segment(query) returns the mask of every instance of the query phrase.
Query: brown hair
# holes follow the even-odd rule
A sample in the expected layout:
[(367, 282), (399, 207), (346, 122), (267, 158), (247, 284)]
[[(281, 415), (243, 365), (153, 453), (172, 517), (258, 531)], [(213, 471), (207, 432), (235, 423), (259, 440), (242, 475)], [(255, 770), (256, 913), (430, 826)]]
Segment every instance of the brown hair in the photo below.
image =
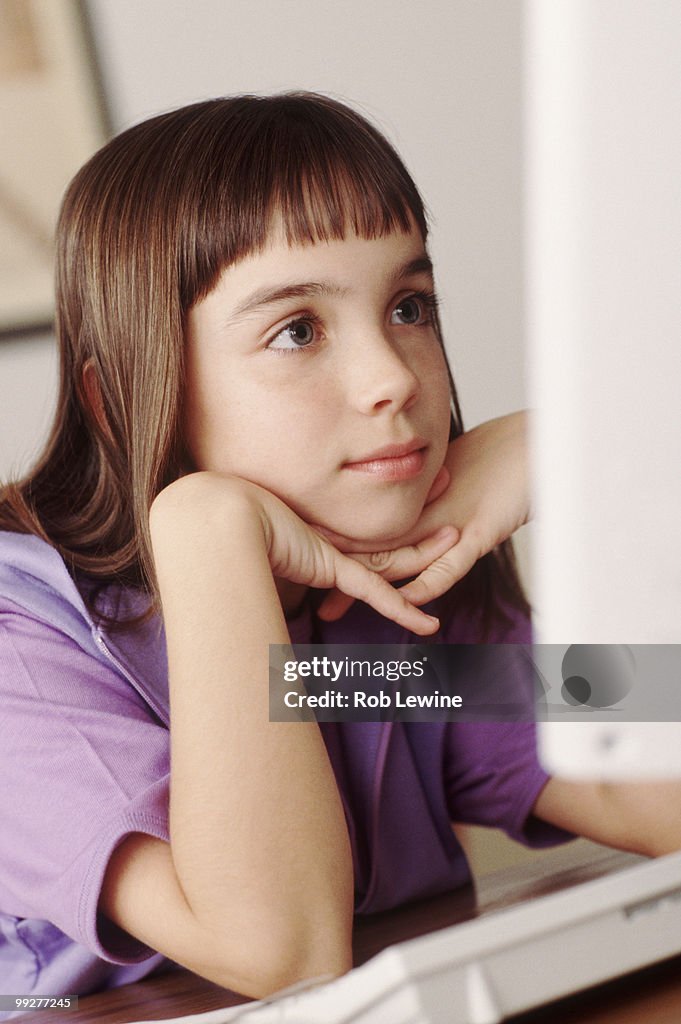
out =
[[(273, 216), (279, 215), (290, 243), (343, 238), (350, 231), (368, 239), (417, 224), (425, 241), (428, 231), (423, 202), (400, 158), (382, 135), (360, 115), (333, 99), (309, 93), (289, 93), (267, 97), (239, 96), (202, 102), (154, 117), (121, 133), (93, 156), (75, 177), (65, 196), (57, 229), (56, 322), (60, 353), (60, 388), (56, 417), (44, 453), (29, 476), (0, 493), (0, 528), (37, 534), (57, 548), (72, 573), (142, 588), (158, 603), (147, 516), (155, 495), (180, 474), (184, 458), (182, 423), (184, 319), (191, 306), (211, 290), (224, 267), (264, 247)], [(513, 605), (528, 611), (507, 544), (479, 562), (470, 580), (490, 622), (495, 616), (495, 589), (500, 588)], [(97, 416), (83, 392), (83, 369), (91, 361), (102, 396), (103, 416)], [(451, 373), (452, 437), (464, 429)]]

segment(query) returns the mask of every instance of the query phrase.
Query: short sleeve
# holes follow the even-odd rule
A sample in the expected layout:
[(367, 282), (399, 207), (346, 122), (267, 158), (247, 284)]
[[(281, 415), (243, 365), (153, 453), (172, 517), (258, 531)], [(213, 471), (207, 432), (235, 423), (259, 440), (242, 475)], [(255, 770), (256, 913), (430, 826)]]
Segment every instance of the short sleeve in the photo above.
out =
[(539, 764), (536, 751), (536, 729), (532, 722), (476, 722), (450, 723), (447, 727), (444, 782), (450, 821), (501, 828), (512, 838), (528, 846), (539, 847), (554, 845), (575, 838), (572, 834), (542, 821), (532, 814), (532, 809), (549, 776)]
[(15, 917), (47, 920), (98, 957), (119, 964), (135, 963), (152, 955), (154, 951), (112, 927), (109, 939), (98, 933), (97, 906), (105, 870), (114, 848), (131, 832), (142, 832), (168, 841), (169, 732), (130, 685), (112, 668), (85, 651), (64, 634), (3, 601), (0, 622), (0, 900), (2, 911)]
[[(452, 821), (501, 828), (512, 838), (526, 845), (539, 847), (553, 845), (573, 838), (572, 834), (542, 821), (532, 814), (532, 808), (550, 777), (538, 761), (533, 682), (524, 644), (506, 642), (493, 648), (488, 646), (492, 698), (499, 695), (503, 706), (514, 706), (514, 720), (485, 720), (448, 723), (445, 741), (444, 782), (449, 814)], [(485, 692), (485, 681), (481, 678), (481, 691)]]

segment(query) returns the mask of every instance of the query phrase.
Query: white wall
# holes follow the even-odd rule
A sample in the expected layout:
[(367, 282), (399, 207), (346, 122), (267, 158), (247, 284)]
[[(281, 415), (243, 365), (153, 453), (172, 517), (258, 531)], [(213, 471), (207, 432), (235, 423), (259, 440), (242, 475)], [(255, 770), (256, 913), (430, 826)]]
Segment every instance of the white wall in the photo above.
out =
[[(89, 6), (116, 130), (159, 110), (212, 95), (303, 88), (332, 93), (360, 107), (383, 126), (405, 158), (435, 218), (431, 243), (443, 302), (443, 321), (467, 425), (525, 405), (522, 347), (520, 98), (521, 0), (414, 0), (410, 3), (321, 0), (115, 0), (90, 0)], [(55, 363), (53, 341), (43, 337), (0, 342), (0, 480), (26, 463), (42, 439), (54, 395)]]
[(538, 526), (536, 591), (544, 619), (539, 635), (543, 643), (676, 644), (681, 640), (681, 473), (681, 200), (681, 5), (662, 0), (533, 0), (528, 6), (528, 333), (531, 340), (533, 404), (540, 410), (535, 438)]

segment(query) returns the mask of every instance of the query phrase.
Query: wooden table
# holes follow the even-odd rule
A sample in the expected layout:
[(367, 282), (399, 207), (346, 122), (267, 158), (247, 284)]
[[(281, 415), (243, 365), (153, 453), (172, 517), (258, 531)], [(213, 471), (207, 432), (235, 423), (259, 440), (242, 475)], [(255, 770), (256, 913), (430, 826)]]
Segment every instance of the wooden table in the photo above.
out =
[[(354, 939), (355, 965), (359, 965), (390, 944), (542, 896), (609, 873), (638, 862), (641, 858), (606, 850), (590, 851), (586, 862), (584, 852), (568, 846), (551, 851), (537, 861), (486, 876), (475, 886), (396, 910), (357, 920)], [(105, 993), (81, 998), (77, 1011), (57, 1011), (21, 1014), (17, 1019), (20, 1024), (127, 1024), (133, 1021), (176, 1017), (239, 1004), (244, 999), (184, 970), (176, 969)], [(609, 984), (512, 1018), (514, 1024), (677, 1024), (681, 1021), (681, 956)]]

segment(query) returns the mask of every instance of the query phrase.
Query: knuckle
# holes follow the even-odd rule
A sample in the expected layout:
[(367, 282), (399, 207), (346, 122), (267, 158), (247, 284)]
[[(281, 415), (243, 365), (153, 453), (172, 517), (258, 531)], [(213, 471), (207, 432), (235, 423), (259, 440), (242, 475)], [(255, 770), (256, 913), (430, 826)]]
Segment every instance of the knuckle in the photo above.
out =
[(490, 545), (484, 529), (481, 525), (474, 521), (467, 525), (465, 532), (465, 538), (467, 545), (478, 557), (493, 545)]
[(374, 552), (369, 555), (369, 563), (372, 570), (376, 572), (381, 572), (386, 570), (390, 566), (391, 555), (389, 552), (381, 551), (379, 552)]
[(449, 580), (453, 574), (453, 568), (443, 559), (439, 559), (431, 564), (424, 572), (422, 578), (432, 584), (439, 580)]

